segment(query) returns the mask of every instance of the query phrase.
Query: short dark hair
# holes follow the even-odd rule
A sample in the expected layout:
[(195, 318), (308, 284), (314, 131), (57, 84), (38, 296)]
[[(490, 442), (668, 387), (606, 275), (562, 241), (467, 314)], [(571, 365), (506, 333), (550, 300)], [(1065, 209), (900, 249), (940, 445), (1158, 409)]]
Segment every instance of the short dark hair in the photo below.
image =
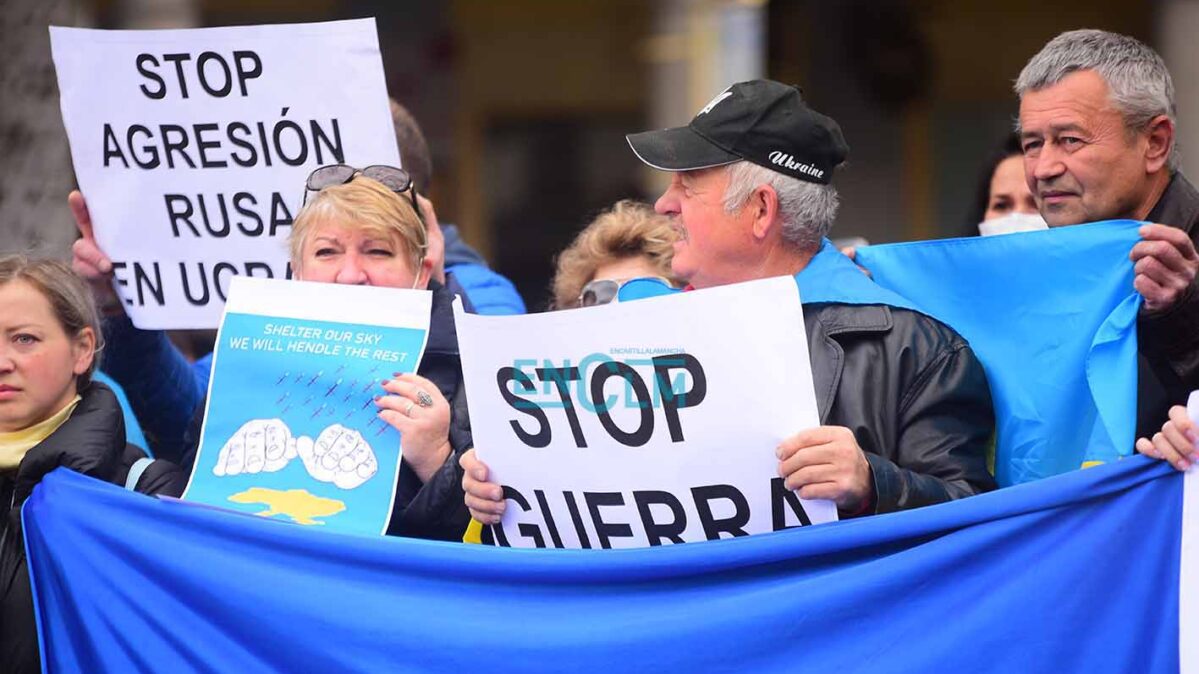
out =
[(418, 192), (428, 194), (432, 176), (432, 161), (427, 141), (419, 125), (408, 109), (393, 99), (389, 99), (391, 114), (402, 166), (411, 177)]

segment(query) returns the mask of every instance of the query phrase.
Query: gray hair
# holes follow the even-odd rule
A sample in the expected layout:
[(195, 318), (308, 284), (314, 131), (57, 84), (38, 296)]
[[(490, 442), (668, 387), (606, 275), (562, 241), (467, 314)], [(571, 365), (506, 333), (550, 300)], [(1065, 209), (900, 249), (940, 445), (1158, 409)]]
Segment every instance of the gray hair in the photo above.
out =
[(811, 249), (818, 248), (822, 239), (827, 235), (835, 220), (840, 201), (834, 186), (800, 180), (747, 161), (739, 161), (728, 165), (729, 181), (723, 201), (726, 212), (733, 213), (743, 206), (755, 188), (769, 184), (777, 194), (784, 241), (800, 249)]
[[(1019, 96), (1054, 85), (1074, 71), (1092, 70), (1101, 76), (1109, 87), (1111, 102), (1124, 117), (1126, 128), (1132, 131), (1143, 131), (1154, 117), (1164, 115), (1176, 123), (1175, 93), (1171, 77), (1161, 57), (1152, 49), (1134, 38), (1101, 30), (1085, 29), (1065, 32), (1048, 42), (1043, 49), (1030, 60), (1019, 75), (1014, 88)], [(1178, 162), (1176, 147), (1172, 143), (1168, 165), (1174, 170)]]

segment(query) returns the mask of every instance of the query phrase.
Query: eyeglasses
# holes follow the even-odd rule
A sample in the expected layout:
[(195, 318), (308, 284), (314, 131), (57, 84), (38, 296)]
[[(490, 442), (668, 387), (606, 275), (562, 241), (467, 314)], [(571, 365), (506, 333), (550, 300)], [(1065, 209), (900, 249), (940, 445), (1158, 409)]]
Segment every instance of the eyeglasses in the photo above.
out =
[(318, 192), (329, 187), (348, 183), (360, 175), (377, 181), (396, 194), (409, 192), (413, 210), (422, 224), (420, 229), (422, 236), (419, 253), (427, 250), (428, 244), (427, 240), (428, 234), (424, 226), (424, 219), (417, 203), (417, 192), (409, 174), (403, 169), (385, 165), (373, 165), (360, 169), (344, 164), (334, 164), (320, 167), (314, 170), (306, 179), (304, 198), (302, 204), (306, 204), (309, 192)]
[(576, 302), (576, 307), (589, 307), (611, 303), (617, 296), (621, 288), (632, 281), (652, 281), (661, 283), (671, 288), (674, 284), (664, 277), (654, 277), (640, 277), (632, 279), (600, 279), (591, 281), (584, 286)]

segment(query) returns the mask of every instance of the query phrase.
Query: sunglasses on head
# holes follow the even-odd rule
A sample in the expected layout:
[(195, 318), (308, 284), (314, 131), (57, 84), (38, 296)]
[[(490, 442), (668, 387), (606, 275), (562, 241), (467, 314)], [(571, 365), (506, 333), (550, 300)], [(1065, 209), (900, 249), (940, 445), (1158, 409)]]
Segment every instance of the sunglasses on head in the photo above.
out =
[[(361, 169), (343, 164), (336, 164), (318, 167), (307, 177), (303, 203), (306, 203), (309, 192), (319, 192), (328, 187), (349, 183), (356, 177), (360, 175), (377, 181), (393, 192), (399, 194), (405, 192), (409, 192), (413, 210), (424, 225), (424, 218), (417, 204), (417, 192), (409, 174), (403, 169), (385, 165), (372, 165)], [(427, 250), (427, 232), (423, 226), (420, 229), (424, 242), (420, 244), (421, 251)]]
[(587, 307), (608, 304), (614, 300), (623, 286), (633, 281), (657, 281), (669, 287), (674, 286), (667, 278), (656, 277), (640, 277), (629, 279), (605, 279), (593, 280), (584, 286), (576, 302), (576, 307)]
[(360, 169), (344, 164), (336, 164), (319, 167), (308, 176), (305, 186), (304, 204), (309, 192), (318, 192), (328, 187), (349, 183), (359, 175), (376, 180), (395, 193), (409, 192), (413, 208), (419, 217), (420, 213), (416, 199), (416, 190), (409, 174), (403, 169), (385, 165), (373, 165)]

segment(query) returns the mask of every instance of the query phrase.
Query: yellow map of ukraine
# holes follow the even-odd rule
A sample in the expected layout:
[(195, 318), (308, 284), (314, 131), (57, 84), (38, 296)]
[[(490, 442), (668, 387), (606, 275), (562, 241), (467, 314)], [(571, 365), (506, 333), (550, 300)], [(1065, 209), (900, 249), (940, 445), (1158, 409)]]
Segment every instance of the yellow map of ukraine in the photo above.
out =
[(236, 503), (246, 504), (261, 503), (268, 508), (255, 514), (265, 517), (271, 517), (277, 515), (285, 515), (298, 524), (307, 525), (321, 525), (326, 523), (315, 518), (325, 518), (338, 514), (346, 509), (344, 502), (337, 500), (317, 496), (303, 489), (278, 490), (259, 487), (253, 487), (245, 491), (230, 496), (229, 500)]

